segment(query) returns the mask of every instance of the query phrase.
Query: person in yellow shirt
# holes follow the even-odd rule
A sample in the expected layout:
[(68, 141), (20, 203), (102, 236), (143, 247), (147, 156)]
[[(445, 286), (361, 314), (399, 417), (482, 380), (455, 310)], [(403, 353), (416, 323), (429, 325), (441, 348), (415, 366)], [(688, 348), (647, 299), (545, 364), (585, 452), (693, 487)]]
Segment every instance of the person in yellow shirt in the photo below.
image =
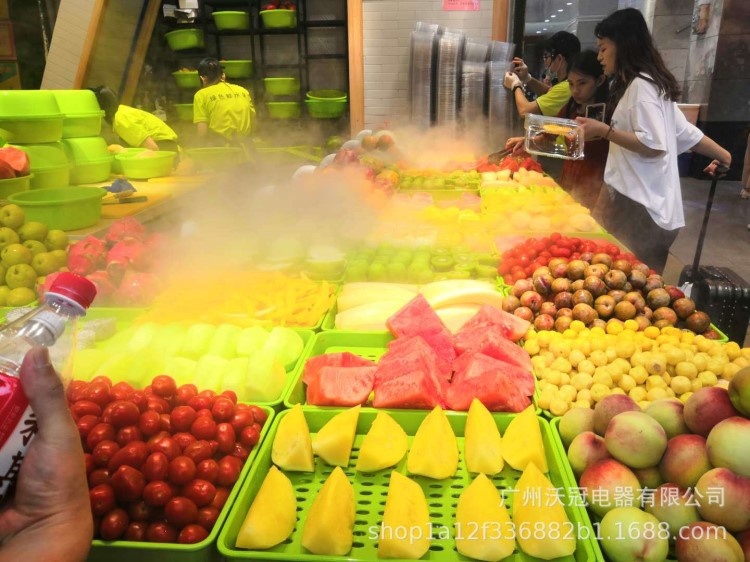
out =
[(244, 88), (226, 81), (226, 77), (219, 61), (214, 58), (205, 58), (198, 64), (198, 71), (203, 87), (195, 93), (193, 106), (194, 116), (193, 122), (197, 125), (198, 134), (204, 144), (228, 145), (237, 143), (252, 132), (255, 115), (255, 111), (250, 93)]
[(105, 121), (111, 126), (114, 133), (129, 146), (146, 148), (152, 150), (165, 150), (179, 152), (178, 145), (178, 134), (163, 121), (151, 113), (125, 105), (120, 104), (117, 95), (109, 87), (100, 87), (92, 89), (96, 95), (100, 106), (105, 112)]

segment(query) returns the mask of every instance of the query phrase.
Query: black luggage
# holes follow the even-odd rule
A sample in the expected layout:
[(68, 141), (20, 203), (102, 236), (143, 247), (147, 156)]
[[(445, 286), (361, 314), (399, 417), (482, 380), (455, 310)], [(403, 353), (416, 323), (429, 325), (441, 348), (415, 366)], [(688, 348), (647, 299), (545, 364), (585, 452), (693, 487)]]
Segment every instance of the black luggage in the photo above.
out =
[(718, 179), (724, 176), (727, 170), (719, 168), (714, 174), (710, 189), (705, 213), (692, 266), (685, 266), (680, 274), (679, 283), (681, 287), (689, 287), (689, 295), (695, 302), (697, 310), (702, 310), (710, 316), (712, 323), (728, 336), (729, 340), (742, 345), (745, 339), (750, 319), (750, 284), (728, 267), (700, 266), (700, 259)]

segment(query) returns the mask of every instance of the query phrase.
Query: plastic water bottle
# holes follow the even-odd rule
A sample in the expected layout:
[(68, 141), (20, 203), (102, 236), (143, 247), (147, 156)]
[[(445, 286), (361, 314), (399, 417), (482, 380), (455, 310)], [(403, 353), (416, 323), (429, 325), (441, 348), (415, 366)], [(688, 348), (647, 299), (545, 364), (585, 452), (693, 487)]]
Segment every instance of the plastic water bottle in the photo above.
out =
[(68, 272), (62, 272), (56, 277), (45, 296), (44, 303), (18, 319), (0, 328), (0, 503), (4, 500), (10, 487), (14, 484), (29, 445), (37, 431), (36, 417), (21, 386), (19, 375), (21, 364), (26, 353), (34, 346), (51, 347), (64, 332), (67, 325), (84, 315), (96, 296), (96, 286), (84, 277)]

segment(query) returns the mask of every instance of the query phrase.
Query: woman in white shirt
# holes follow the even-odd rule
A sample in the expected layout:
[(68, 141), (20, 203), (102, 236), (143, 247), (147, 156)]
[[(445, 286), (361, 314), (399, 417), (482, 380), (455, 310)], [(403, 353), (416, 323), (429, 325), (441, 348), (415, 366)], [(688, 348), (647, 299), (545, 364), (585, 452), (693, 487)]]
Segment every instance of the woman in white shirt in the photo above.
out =
[(604, 177), (605, 185), (594, 212), (595, 216), (610, 233), (622, 241), (645, 263), (659, 273), (663, 272), (671, 245), (685, 223), (677, 160), (678, 154), (691, 150), (715, 160), (705, 170), (711, 173), (719, 165), (728, 167), (731, 162), (731, 154), (686, 120), (676, 103), (681, 93), (677, 81), (667, 68), (654, 44), (643, 16), (637, 9), (627, 8), (613, 13), (595, 27), (599, 52), (598, 58), (610, 80), (610, 102), (614, 108), (611, 124), (584, 118), (577, 119), (583, 126), (586, 139), (603, 138), (610, 141)]

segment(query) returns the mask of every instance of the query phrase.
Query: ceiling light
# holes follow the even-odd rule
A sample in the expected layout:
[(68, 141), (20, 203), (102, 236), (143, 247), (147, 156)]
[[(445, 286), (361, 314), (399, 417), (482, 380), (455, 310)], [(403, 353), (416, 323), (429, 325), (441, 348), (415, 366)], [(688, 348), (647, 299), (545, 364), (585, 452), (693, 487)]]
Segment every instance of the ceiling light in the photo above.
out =
[(551, 15), (550, 18), (556, 18), (556, 15)]
[(545, 23), (549, 23), (550, 20), (549, 19), (545, 19), (544, 21)]
[(543, 31), (547, 31), (549, 29), (545, 27), (544, 29), (543, 27)]
[(570, 6), (574, 3), (570, 2), (567, 2), (566, 5), (568, 6)]
[(541, 31), (537, 30), (536, 33), (537, 34), (541, 34)]
[(565, 10), (561, 8), (562, 9), (558, 9), (558, 12), (562, 12)]

